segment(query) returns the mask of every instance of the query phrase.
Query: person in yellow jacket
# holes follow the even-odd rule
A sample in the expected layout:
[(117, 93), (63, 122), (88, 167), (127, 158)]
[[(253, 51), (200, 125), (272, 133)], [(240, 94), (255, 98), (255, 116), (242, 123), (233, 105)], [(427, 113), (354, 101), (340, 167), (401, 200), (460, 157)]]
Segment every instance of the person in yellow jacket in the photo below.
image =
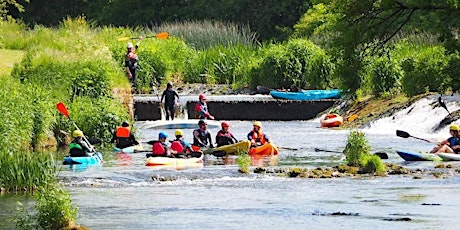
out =
[(113, 135), (111, 142), (116, 144), (116, 147), (121, 149), (136, 145), (140, 144), (139, 143), (135, 138), (134, 134), (131, 132), (129, 123), (127, 121), (123, 121), (121, 126), (117, 128)]

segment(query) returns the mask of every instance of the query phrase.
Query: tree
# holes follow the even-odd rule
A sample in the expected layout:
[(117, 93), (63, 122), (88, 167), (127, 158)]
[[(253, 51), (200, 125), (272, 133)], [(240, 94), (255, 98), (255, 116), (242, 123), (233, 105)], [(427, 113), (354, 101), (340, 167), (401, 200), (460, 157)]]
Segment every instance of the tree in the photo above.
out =
[(439, 42), (443, 44), (452, 52), (460, 48), (458, 37), (460, 21), (460, 0), (318, 0), (313, 8), (305, 14), (295, 27), (297, 36), (323, 36), (323, 40), (328, 41), (328, 45), (333, 47), (335, 54), (343, 59), (342, 64), (338, 68), (339, 72), (345, 72), (348, 76), (341, 76), (346, 88), (353, 90), (359, 88), (361, 83), (359, 71), (362, 65), (356, 64), (355, 61), (360, 61), (367, 55), (384, 54), (389, 45), (398, 38), (405, 37), (410, 33), (428, 33), (436, 35)]
[[(16, 10), (20, 12), (24, 12), (24, 8), (23, 5), (22, 5), (15, 0), (0, 0), (0, 17), (1, 19), (5, 19), (9, 17), (7, 16), (10, 16), (10, 9), (11, 7), (16, 9)], [(27, 2), (28, 4), (29, 0), (24, 0), (26, 4)]]

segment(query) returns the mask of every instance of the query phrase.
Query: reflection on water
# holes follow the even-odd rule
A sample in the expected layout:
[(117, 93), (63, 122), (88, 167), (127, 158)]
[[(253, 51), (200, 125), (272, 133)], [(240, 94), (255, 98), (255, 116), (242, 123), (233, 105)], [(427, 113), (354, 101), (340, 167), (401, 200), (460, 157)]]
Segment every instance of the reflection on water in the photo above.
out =
[[(70, 192), (74, 203), (80, 208), (78, 222), (92, 229), (286, 229), (329, 229), (333, 227), (341, 229), (359, 228), (364, 229), (452, 229), (460, 223), (457, 213), (460, 208), (460, 177), (452, 175), (445, 179), (435, 179), (429, 176), (417, 179), (407, 176), (394, 176), (356, 179), (350, 178), (319, 179), (289, 178), (265, 174), (240, 174), (236, 162), (236, 156), (225, 158), (206, 156), (203, 167), (178, 170), (170, 168), (156, 169), (145, 166), (145, 154), (137, 153), (121, 156), (105, 149), (103, 166), (80, 171), (69, 170), (66, 166), (59, 176)], [(276, 145), (284, 148), (275, 159), (256, 159), (250, 169), (262, 166), (276, 168), (304, 167), (309, 168), (334, 166), (340, 163), (343, 157), (342, 151), (348, 134), (348, 130), (332, 130), (319, 128), (319, 121), (296, 121), (292, 122), (263, 122), (264, 130)], [(396, 149), (423, 151), (431, 149), (431, 145), (417, 140), (400, 138), (393, 134), (367, 133), (367, 137), (373, 152), (380, 151), (390, 155), (386, 162), (405, 163), (395, 152)], [(231, 130), (238, 139), (244, 139), (252, 126), (251, 121), (231, 121)], [(140, 141), (155, 139), (160, 130), (146, 129), (138, 133)], [(435, 162), (413, 162), (405, 166), (412, 168), (434, 169)], [(14, 198), (2, 196), (0, 200), (0, 205), (11, 204)], [(184, 129), (186, 139), (191, 141), (192, 129)], [(325, 149), (332, 152), (317, 152), (315, 148)], [(174, 130), (163, 130), (173, 137)], [(218, 129), (210, 129), (211, 133), (215, 135)], [(458, 167), (460, 163), (452, 163)], [(1, 214), (6, 215), (3, 208)]]

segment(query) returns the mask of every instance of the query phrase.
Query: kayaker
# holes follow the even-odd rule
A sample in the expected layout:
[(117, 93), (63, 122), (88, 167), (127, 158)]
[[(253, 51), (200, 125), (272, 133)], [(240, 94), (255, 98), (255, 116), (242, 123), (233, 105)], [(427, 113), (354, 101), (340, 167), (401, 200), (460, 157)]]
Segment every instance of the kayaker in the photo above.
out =
[(136, 55), (136, 51), (138, 48), (142, 39), (142, 36), (140, 36), (138, 41), (136, 45), (134, 47), (131, 42), (127, 43), (127, 51), (125, 57), (125, 65), (127, 74), (130, 81), (133, 87), (135, 88), (135, 86), (136, 70), (141, 67), (138, 64), (139, 59), (137, 53)]
[(449, 132), (451, 136), (447, 139), (440, 142), (437, 145), (431, 152), (432, 153), (456, 153), (456, 154), (460, 153), (460, 136), (459, 131), (460, 133), (460, 128), (458, 125), (454, 124), (449, 127)]
[(74, 138), (74, 140), (70, 143), (69, 148), (69, 153), (71, 157), (85, 157), (89, 155), (87, 153), (91, 152), (91, 149), (93, 149), (87, 142), (83, 140), (83, 132), (80, 130), (77, 130), (73, 131), (72, 135)]
[(248, 139), (251, 143), (251, 147), (254, 147), (263, 145), (270, 142), (268, 135), (264, 134), (262, 131), (262, 126), (261, 122), (257, 121), (256, 120), (253, 124), (253, 129), (248, 133), (247, 137)]
[(178, 101), (179, 100), (179, 96), (175, 90), (174, 91), (172, 83), (168, 82), (167, 84), (167, 88), (164, 90), (161, 99), (161, 101), (162, 103), (164, 98), (164, 106), (166, 114), (166, 120), (169, 120), (170, 117), (172, 121), (173, 119), (174, 121), (175, 111), (175, 106), (176, 102), (175, 100), (176, 96)]
[(200, 94), (199, 96), (199, 100), (195, 106), (195, 118), (202, 119), (209, 119), (214, 120), (214, 116), (213, 116), (209, 113), (206, 101), (206, 97), (204, 94)]
[(138, 145), (139, 143), (135, 138), (134, 134), (131, 131), (129, 123), (127, 121), (123, 121), (121, 125), (122, 126), (117, 127), (116, 131), (113, 134), (113, 136), (111, 140), (111, 143), (115, 143), (117, 148), (123, 149), (131, 146)]
[(182, 130), (181, 129), (177, 129), (176, 131), (175, 129), (175, 135), (176, 139), (175, 140), (171, 142), (171, 149), (175, 151), (179, 154), (184, 154), (186, 155), (188, 153), (193, 152), (192, 145), (183, 138), (184, 134)]
[(229, 130), (230, 125), (229, 124), (229, 123), (224, 121), (224, 122), (221, 123), (221, 130), (219, 130), (216, 136), (216, 141), (217, 147), (233, 144), (237, 143), (238, 141)]
[(168, 136), (166, 133), (162, 132), (160, 132), (158, 137), (158, 141), (155, 141), (152, 146), (152, 154), (146, 154), (146, 157), (152, 157), (150, 156), (156, 157), (160, 156), (173, 157), (173, 154), (177, 154), (177, 152), (171, 149), (170, 148), (166, 143), (166, 140)]
[(207, 129), (207, 123), (203, 120), (201, 120), (198, 122), (199, 128), (194, 130), (193, 133), (193, 144), (194, 146), (203, 147), (207, 147), (209, 143), (209, 148), (213, 148), (212, 140), (210, 132)]

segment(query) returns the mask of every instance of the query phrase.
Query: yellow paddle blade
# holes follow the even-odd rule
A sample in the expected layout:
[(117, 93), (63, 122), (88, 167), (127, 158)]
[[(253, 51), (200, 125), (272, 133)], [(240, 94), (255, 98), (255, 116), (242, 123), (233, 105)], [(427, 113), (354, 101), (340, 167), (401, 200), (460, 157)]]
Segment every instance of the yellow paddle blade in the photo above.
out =
[(117, 39), (119, 40), (117, 41), (126, 41), (130, 39), (129, 37), (122, 37)]
[(162, 33), (158, 33), (156, 36), (156, 38), (161, 39), (165, 39), (169, 37), (169, 34), (166, 32), (160, 32)]

